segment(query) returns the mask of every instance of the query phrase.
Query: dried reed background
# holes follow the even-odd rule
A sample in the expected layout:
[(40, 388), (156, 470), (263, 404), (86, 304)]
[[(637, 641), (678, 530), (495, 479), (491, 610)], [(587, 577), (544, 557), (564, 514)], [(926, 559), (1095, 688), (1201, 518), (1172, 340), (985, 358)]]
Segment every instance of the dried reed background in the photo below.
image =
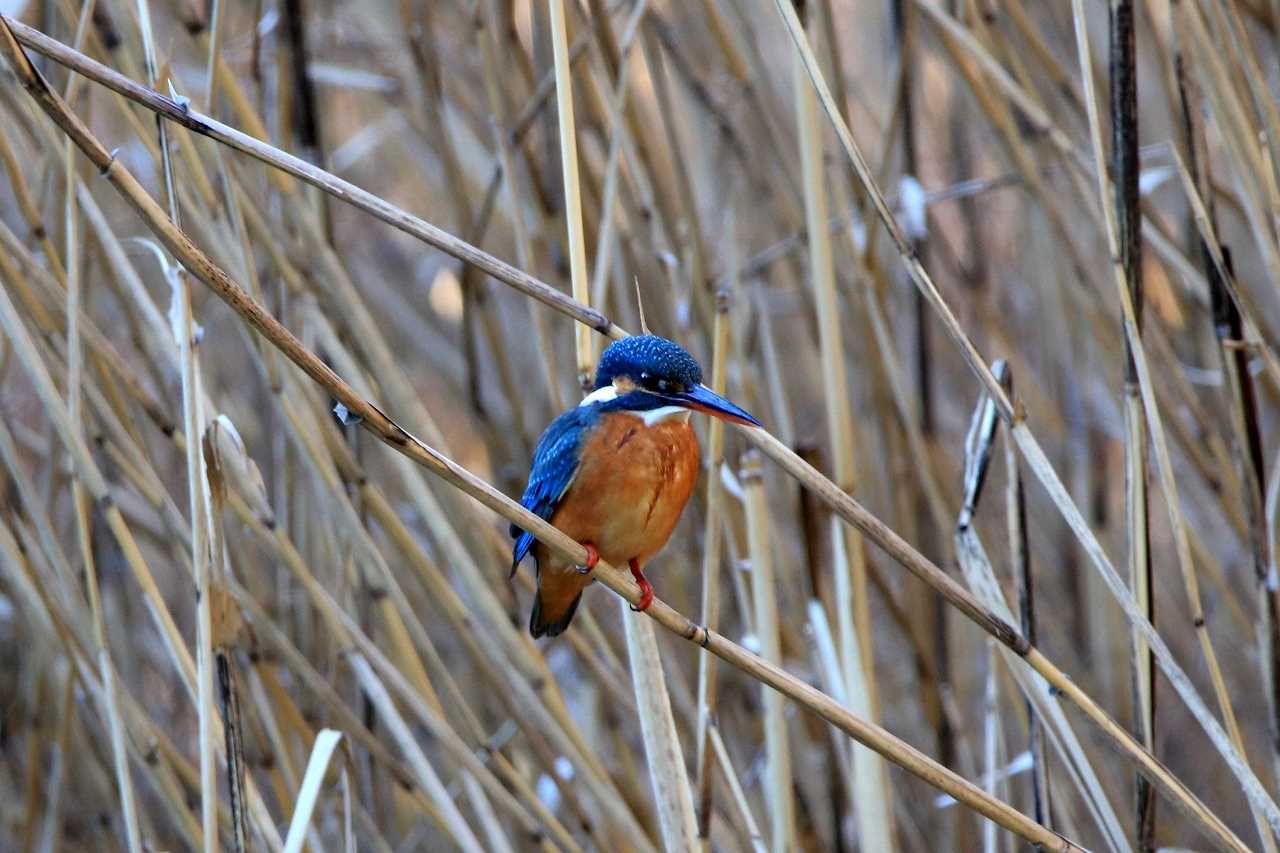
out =
[[(1274, 100), (1280, 4), (1271, 0), (808, 0), (514, 0), (211, 4), (44, 0), (0, 26), (0, 329), (0, 644), (0, 848), (16, 849), (904, 850), (1050, 848), (1142, 851), (1171, 846), (1274, 851), (1280, 828), (1275, 534), (1280, 492), (1276, 326), (1280, 321), (1280, 112)], [(661, 600), (643, 617), (598, 588), (567, 635), (541, 644), (526, 637), (531, 570), (507, 582), (507, 519), (533, 523), (515, 504), (539, 430), (576, 399), (606, 338), (639, 329), (638, 288), (650, 328), (683, 343), (707, 365), (708, 381), (761, 417), (770, 433), (701, 424), (708, 469), (675, 537), (651, 572)], [(628, 574), (601, 564), (602, 584), (634, 600)], [(536, 532), (568, 556), (584, 552), (542, 524)]]

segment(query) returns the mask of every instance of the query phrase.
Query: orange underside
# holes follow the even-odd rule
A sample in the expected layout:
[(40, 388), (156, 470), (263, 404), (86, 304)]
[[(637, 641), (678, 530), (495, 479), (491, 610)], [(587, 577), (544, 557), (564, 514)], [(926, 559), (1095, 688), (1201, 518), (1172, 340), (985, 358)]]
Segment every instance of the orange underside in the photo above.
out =
[[(583, 447), (579, 472), (549, 521), (578, 542), (594, 544), (602, 559), (620, 568), (634, 558), (642, 567), (668, 540), (693, 490), (699, 467), (699, 446), (694, 432), (686, 419), (670, 419), (648, 428), (639, 417), (618, 413), (604, 416)], [(540, 544), (535, 546), (540, 576), (539, 585), (543, 622), (554, 623), (563, 615), (592, 578), (548, 554)]]

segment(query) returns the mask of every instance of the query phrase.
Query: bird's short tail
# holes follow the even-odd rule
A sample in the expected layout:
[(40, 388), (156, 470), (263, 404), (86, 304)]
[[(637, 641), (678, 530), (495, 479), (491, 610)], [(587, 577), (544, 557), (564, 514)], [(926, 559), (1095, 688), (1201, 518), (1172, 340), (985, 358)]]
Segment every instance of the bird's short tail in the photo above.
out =
[(590, 579), (572, 574), (548, 573), (540, 572), (529, 624), (530, 633), (534, 638), (558, 636), (569, 626), (576, 612), (584, 589)]

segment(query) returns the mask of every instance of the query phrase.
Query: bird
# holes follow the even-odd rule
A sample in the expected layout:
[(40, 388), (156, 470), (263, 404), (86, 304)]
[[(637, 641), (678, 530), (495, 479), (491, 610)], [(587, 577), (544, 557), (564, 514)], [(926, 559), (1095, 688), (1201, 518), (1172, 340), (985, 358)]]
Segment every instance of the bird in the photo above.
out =
[(702, 370), (696, 359), (672, 340), (648, 333), (616, 340), (604, 351), (597, 366), (593, 390), (574, 408), (560, 415), (548, 426), (537, 443), (521, 505), (580, 543), (589, 555), (581, 567), (557, 555), (517, 524), (510, 525), (513, 540), (511, 577), (531, 551), (536, 561), (536, 591), (528, 627), (533, 638), (558, 636), (569, 626), (600, 558), (614, 565), (628, 565), (642, 593), (635, 610), (643, 611), (653, 602), (654, 590), (641, 568), (666, 544), (694, 488), (700, 464), (700, 449), (689, 419), (693, 412), (702, 412), (728, 422), (756, 427), (762, 426), (755, 417), (702, 384)]

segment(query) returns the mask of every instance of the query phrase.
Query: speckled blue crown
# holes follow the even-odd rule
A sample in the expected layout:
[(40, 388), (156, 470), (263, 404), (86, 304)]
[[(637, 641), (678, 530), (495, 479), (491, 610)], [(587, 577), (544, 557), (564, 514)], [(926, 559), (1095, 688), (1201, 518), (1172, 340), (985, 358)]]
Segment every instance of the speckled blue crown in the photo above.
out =
[(638, 335), (616, 341), (605, 350), (598, 365), (594, 387), (598, 389), (610, 385), (616, 377), (625, 376), (637, 381), (642, 373), (674, 380), (686, 386), (696, 386), (702, 381), (702, 371), (697, 361), (683, 348), (671, 341), (656, 335)]

